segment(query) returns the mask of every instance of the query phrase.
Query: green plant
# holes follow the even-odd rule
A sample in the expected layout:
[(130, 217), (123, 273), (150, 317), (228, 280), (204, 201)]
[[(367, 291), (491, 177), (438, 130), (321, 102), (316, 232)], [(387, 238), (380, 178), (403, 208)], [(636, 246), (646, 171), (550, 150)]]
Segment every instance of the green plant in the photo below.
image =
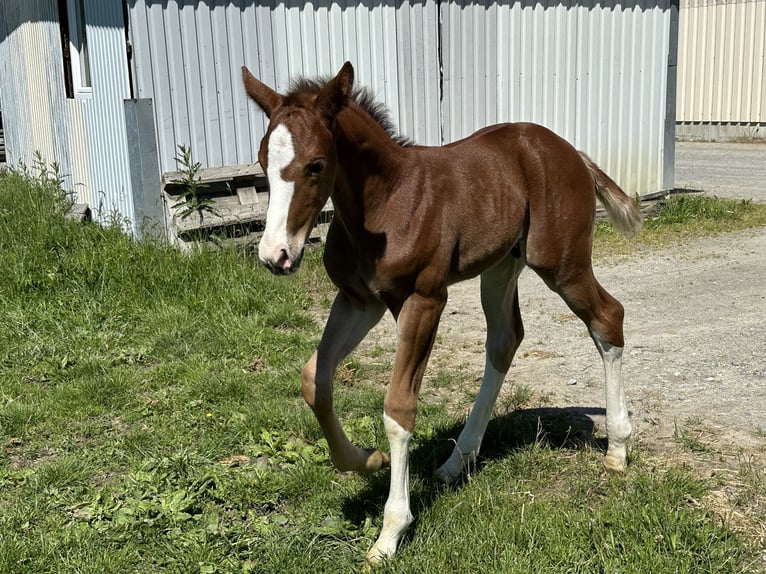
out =
[(201, 163), (193, 160), (191, 148), (179, 143), (178, 149), (178, 153), (175, 158), (179, 168), (182, 177), (174, 182), (181, 185), (184, 190), (181, 194), (180, 200), (172, 205), (173, 209), (179, 210), (179, 214), (183, 219), (195, 212), (201, 212), (205, 210), (214, 211), (212, 207), (213, 202), (210, 198), (202, 197), (198, 192), (208, 186), (200, 181), (199, 173), (202, 167)]
[(70, 207), (74, 199), (72, 193), (64, 190), (63, 186), (66, 176), (62, 171), (60, 164), (57, 162), (47, 162), (43, 157), (40, 151), (36, 150), (33, 155), (32, 164), (30, 168), (25, 162), (20, 162), (18, 168), (11, 168), (8, 173), (14, 173), (30, 181), (34, 181), (36, 186), (45, 190), (47, 194), (61, 200), (66, 207)]
[(656, 216), (647, 218), (640, 234), (636, 238), (626, 239), (616, 234), (608, 222), (600, 221), (595, 226), (594, 255), (596, 259), (628, 254), (637, 250), (660, 248), (701, 237), (756, 227), (766, 226), (766, 204), (756, 203), (749, 200), (736, 200), (688, 194), (678, 194), (670, 197), (660, 208), (659, 212)]
[(691, 427), (699, 424), (698, 421), (686, 419), (686, 426), (679, 426), (678, 421), (674, 419), (674, 432), (673, 436), (674, 440), (684, 447), (692, 452), (699, 453), (707, 453), (712, 451), (711, 447), (706, 444), (702, 441), (702, 436), (705, 432), (701, 430), (693, 430)]

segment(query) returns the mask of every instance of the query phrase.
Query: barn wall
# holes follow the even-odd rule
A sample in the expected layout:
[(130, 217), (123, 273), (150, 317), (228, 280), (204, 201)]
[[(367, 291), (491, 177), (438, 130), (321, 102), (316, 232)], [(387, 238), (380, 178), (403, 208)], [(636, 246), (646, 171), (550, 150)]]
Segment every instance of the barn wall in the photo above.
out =
[(713, 139), (731, 137), (766, 137), (766, 0), (681, 0), (681, 13), (679, 37), (679, 73), (677, 115), (680, 133)]
[(135, 231), (138, 225), (133, 196), (147, 197), (153, 190), (133, 190), (131, 170), (124, 101), (132, 97), (152, 102), (160, 172), (174, 171), (178, 144), (190, 144), (196, 159), (208, 167), (253, 163), (266, 118), (246, 96), (241, 82), (240, 65), (245, 64), (259, 77), (283, 92), (294, 75), (333, 75), (347, 59), (355, 64), (358, 79), (389, 107), (401, 132), (424, 144), (440, 146), (492, 122), (529, 120), (547, 125), (590, 154), (631, 193), (644, 193), (672, 187), (673, 76), (675, 60), (674, 0), (595, 1), (591, 0), (500, 0), (492, 2), (446, 2), (434, 0), (384, 0), (360, 3), (319, 0), (309, 3), (292, 0), (126, 0), (132, 49), (132, 87), (130, 80), (121, 0), (85, 0), (94, 88), (91, 97), (67, 99), (65, 95), (56, 0), (3, 0), (0, 4), (0, 82), (9, 160), (29, 162), (37, 149), (46, 161), (58, 161), (70, 187), (102, 217), (126, 217)]
[(123, 99), (130, 96), (121, 0), (86, 0), (84, 8), (93, 87), (92, 95), (73, 98), (66, 97), (59, 18), (56, 0), (3, 0), (0, 6), (2, 25), (0, 29), (0, 73), (9, 164), (30, 166), (37, 152), (46, 164), (56, 163), (65, 177), (64, 187), (75, 193), (77, 201), (90, 204), (97, 219), (105, 220), (117, 217), (127, 229), (134, 229), (135, 222), (129, 171)]
[(502, 1), (498, 2), (450, 2), (444, 4), (444, 108), (445, 140), (450, 141), (466, 135), (480, 126), (503, 121), (532, 121), (549, 127), (594, 158), (629, 194), (642, 194), (673, 187), (673, 139), (666, 122), (669, 64), (673, 34), (671, 1), (640, 0), (634, 3), (589, 1)]
[[(4, 124), (8, 163), (12, 165), (23, 163), (30, 166), (37, 151), (46, 163), (57, 162), (64, 174), (73, 174), (68, 141), (69, 125), (65, 101), (56, 97), (55, 86), (63, 86), (63, 75), (59, 60), (49, 47), (56, 41), (60, 47), (58, 25), (53, 23), (57, 16), (55, 1), (17, 2), (4, 0), (0, 5), (0, 84), (2, 88)], [(71, 179), (68, 183), (71, 190)]]
[(86, 147), (90, 176), (90, 187), (82, 192), (88, 197), (88, 202), (101, 218), (118, 216), (128, 219), (127, 227), (133, 228), (136, 222), (134, 213), (126, 128), (123, 100), (130, 97), (130, 88), (122, 6), (121, 0), (85, 0), (85, 17), (87, 28), (93, 89), (92, 97), (74, 100), (80, 103), (85, 124), (84, 141), (79, 141), (76, 145)]
[(177, 170), (174, 158), (179, 143), (191, 145), (196, 159), (210, 167), (254, 162), (266, 118), (246, 99), (239, 69), (244, 62), (258, 78), (284, 92), (295, 75), (333, 75), (346, 59), (354, 62), (359, 82), (368, 86), (389, 107), (401, 133), (427, 145), (445, 144), (493, 122), (529, 120), (547, 125), (592, 155), (631, 193), (648, 193), (673, 186), (672, 118), (668, 137), (667, 109), (669, 54), (675, 32), (671, 16), (674, 0), (643, 0), (627, 3), (574, 0), (467, 2), (438, 2), (431, 0), (362, 3), (275, 1), (264, 3), (249, 1), (131, 0), (130, 20), (134, 51), (134, 78), (137, 96), (155, 99), (161, 170)]
[(241, 82), (241, 67), (244, 63), (258, 78), (284, 92), (295, 75), (317, 76), (335, 74), (346, 60), (354, 62), (359, 82), (373, 89), (379, 99), (388, 105), (401, 131), (417, 138), (420, 142), (435, 144), (440, 142), (439, 84), (437, 46), (437, 16), (435, 0), (374, 4), (326, 2), (305, 3), (293, 0), (266, 2), (217, 2), (130, 0), (130, 26), (134, 55), (134, 79), (137, 96), (155, 99), (161, 170), (177, 170), (174, 159), (179, 144), (191, 145), (195, 158), (208, 168), (255, 162), (258, 143), (265, 130), (265, 118), (247, 98)]

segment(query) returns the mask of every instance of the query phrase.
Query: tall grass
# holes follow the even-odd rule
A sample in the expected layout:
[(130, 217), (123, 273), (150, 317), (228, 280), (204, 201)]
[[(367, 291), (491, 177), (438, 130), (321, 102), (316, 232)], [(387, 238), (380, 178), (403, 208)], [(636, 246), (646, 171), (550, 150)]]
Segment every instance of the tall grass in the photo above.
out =
[[(63, 217), (69, 203), (54, 179), (7, 172), (0, 180), (0, 572), (351, 572), (360, 569), (364, 553), (379, 532), (388, 474), (365, 478), (336, 474), (330, 467), (325, 440), (300, 396), (298, 374), (320, 335), (307, 310), (328, 295), (315, 281), (320, 273), (317, 253), (309, 255), (306, 272), (290, 278), (274, 278), (246, 255), (228, 250), (183, 255), (163, 245), (131, 240), (115, 226), (73, 223)], [(413, 447), (413, 503), (417, 518), (397, 558), (381, 567), (381, 572), (742, 572), (751, 553), (729, 528), (698, 504), (708, 485), (682, 469), (659, 473), (638, 457), (625, 477), (606, 476), (589, 430), (568, 415), (525, 410), (523, 397), (517, 399), (522, 410), (492, 422), (480, 468), (458, 489), (442, 489), (432, 481), (432, 471), (449, 452), (461, 424), (439, 406), (422, 405)], [(349, 393), (339, 384), (336, 402), (350, 437), (366, 445), (386, 447), (380, 416), (384, 389), (359, 386)]]

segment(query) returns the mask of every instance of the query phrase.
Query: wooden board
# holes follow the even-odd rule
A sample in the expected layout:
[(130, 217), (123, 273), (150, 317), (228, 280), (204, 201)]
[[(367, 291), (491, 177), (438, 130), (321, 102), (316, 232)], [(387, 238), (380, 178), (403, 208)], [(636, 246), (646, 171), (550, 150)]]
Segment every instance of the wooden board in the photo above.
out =
[[(242, 165), (201, 169), (198, 175), (199, 181), (203, 183), (212, 183), (232, 181), (236, 179), (251, 178), (261, 178), (266, 179), (266, 175), (259, 163)], [(162, 176), (163, 184), (171, 184), (184, 180), (185, 174), (181, 172), (167, 172)]]

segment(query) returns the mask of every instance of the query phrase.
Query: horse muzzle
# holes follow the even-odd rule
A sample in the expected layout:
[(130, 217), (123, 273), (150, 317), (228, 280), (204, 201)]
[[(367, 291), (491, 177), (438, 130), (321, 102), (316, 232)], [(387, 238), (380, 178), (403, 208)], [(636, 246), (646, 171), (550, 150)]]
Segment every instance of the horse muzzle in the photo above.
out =
[(290, 248), (286, 245), (282, 244), (273, 249), (265, 249), (262, 244), (259, 248), (259, 258), (262, 264), (275, 275), (288, 275), (297, 271), (302, 260), (303, 252), (302, 247), (298, 252), (298, 256), (293, 256)]

